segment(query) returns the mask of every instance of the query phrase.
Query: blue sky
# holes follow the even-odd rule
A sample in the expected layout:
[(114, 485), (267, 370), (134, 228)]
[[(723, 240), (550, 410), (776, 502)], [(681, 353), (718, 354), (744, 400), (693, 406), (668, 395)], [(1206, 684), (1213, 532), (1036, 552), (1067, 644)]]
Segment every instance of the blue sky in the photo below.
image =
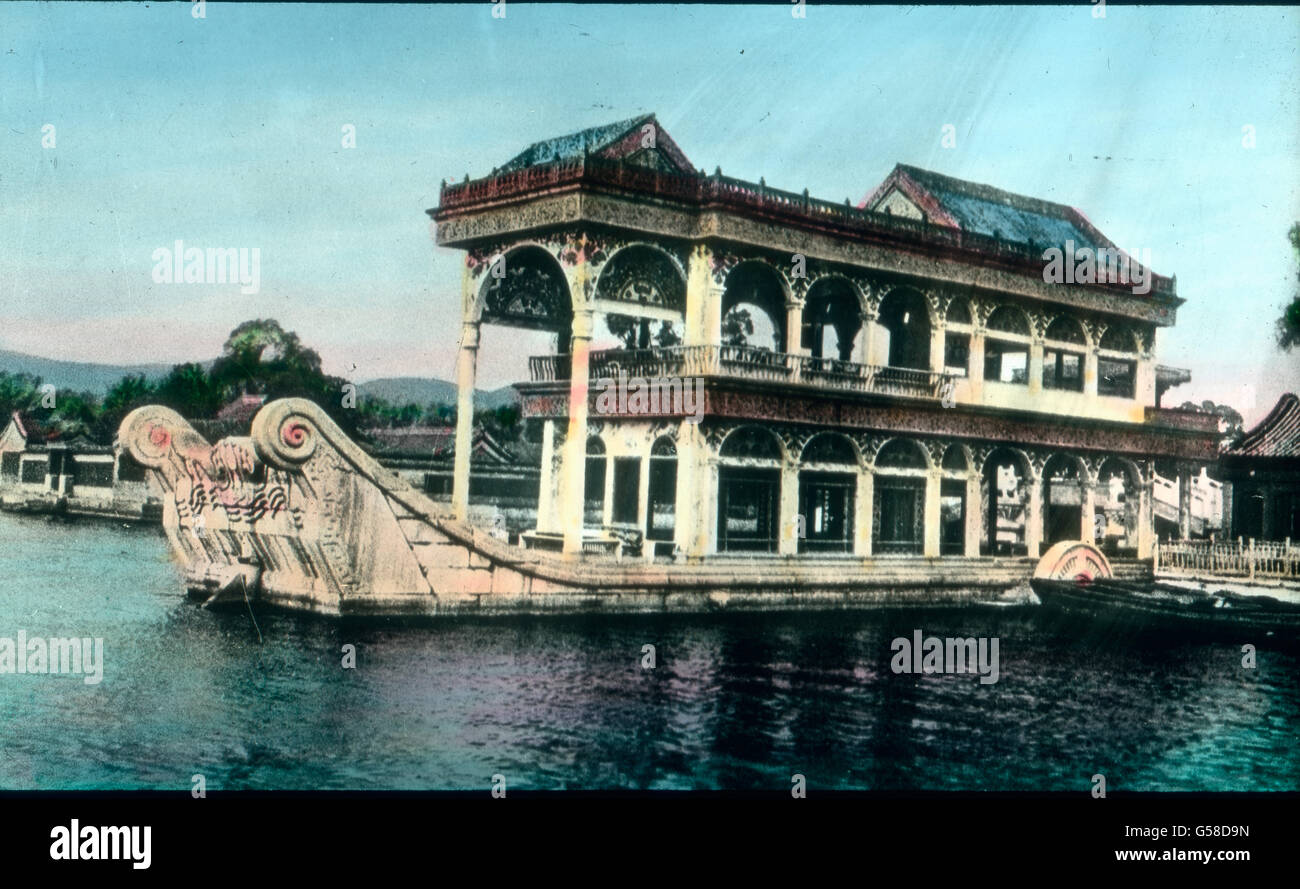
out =
[[(538, 6), (509, 2), (505, 19), (493, 19), (490, 6), (249, 6), (209, 2), (204, 20), (193, 19), (190, 4), (0, 4), (0, 347), (71, 360), (174, 362), (216, 355), (230, 328), (249, 317), (276, 317), (322, 353), (328, 370), (358, 381), (397, 374), (454, 377), (460, 254), (433, 246), (424, 210), (437, 205), (439, 180), (483, 175), (537, 139), (653, 111), (696, 166), (834, 200), (860, 200), (898, 161), (1076, 206), (1124, 249), (1147, 248), (1158, 273), (1176, 273), (1185, 306), (1157, 342), (1160, 362), (1192, 368), (1194, 381), (1165, 397), (1226, 400), (1255, 420), (1285, 391), (1300, 389), (1300, 354), (1284, 355), (1273, 344), (1272, 325), (1297, 281), (1284, 233), (1300, 214), (1300, 13), (1287, 8), (1110, 8), (1097, 20), (1086, 4), (1043, 8), (809, 7), (800, 21), (786, 7)], [(152, 252), (179, 239), (196, 246), (258, 247), (261, 255), (261, 292), (241, 295), (238, 285), (155, 285)], [(497, 386), (526, 375), (526, 354), (546, 347), (515, 330), (486, 331), (479, 382)], [(940, 146), (945, 123), (957, 128), (956, 148)], [(343, 125), (356, 126), (356, 148), (341, 147)], [(42, 147), (44, 125), (54, 124), (55, 147)], [(1242, 146), (1246, 125), (1254, 127), (1256, 147)]]

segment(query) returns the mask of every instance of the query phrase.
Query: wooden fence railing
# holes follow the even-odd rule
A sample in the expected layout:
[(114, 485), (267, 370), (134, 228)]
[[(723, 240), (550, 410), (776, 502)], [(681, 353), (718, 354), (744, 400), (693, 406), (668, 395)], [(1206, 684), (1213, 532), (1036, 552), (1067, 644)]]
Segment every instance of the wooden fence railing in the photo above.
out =
[(1235, 541), (1174, 541), (1156, 543), (1156, 570), (1171, 573), (1221, 575), (1228, 576), (1300, 579), (1300, 546), (1294, 546), (1289, 539), (1283, 542), (1244, 540), (1239, 538)]

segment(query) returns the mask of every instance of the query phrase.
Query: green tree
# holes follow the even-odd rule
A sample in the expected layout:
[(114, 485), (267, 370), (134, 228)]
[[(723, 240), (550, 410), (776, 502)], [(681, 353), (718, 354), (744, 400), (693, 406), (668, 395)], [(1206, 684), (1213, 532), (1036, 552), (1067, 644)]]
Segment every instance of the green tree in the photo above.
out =
[(1244, 434), (1244, 420), (1240, 413), (1229, 405), (1216, 403), (1210, 400), (1206, 400), (1199, 404), (1186, 400), (1180, 407), (1181, 410), (1218, 415), (1221, 421), (1222, 437), (1220, 443), (1221, 450), (1238, 442)]
[(155, 392), (155, 400), (176, 410), (187, 418), (211, 418), (223, 405), (222, 393), (201, 365), (194, 363), (174, 365), (168, 376), (157, 385)]
[(97, 437), (103, 441), (111, 441), (116, 434), (123, 418), (133, 409), (154, 402), (154, 388), (143, 375), (125, 375), (111, 387), (101, 403), (95, 426)]
[(28, 411), (40, 403), (40, 387), (43, 381), (39, 377), (24, 373), (11, 373), (0, 370), (0, 427), (6, 424), (12, 411)]
[(241, 323), (231, 332), (209, 374), (210, 381), (224, 403), (243, 393), (264, 394), (268, 401), (282, 398), (297, 397), (312, 400), (328, 413), (347, 434), (357, 435), (361, 418), (351, 401), (344, 407), (349, 384), (347, 380), (322, 373), (320, 355), (303, 344), (296, 333), (284, 330), (275, 319), (258, 319)]
[(742, 346), (747, 345), (749, 336), (753, 335), (755, 329), (752, 317), (748, 310), (739, 308), (734, 308), (723, 318), (721, 328), (722, 344), (732, 346)]
[[(1276, 328), (1278, 344), (1284, 351), (1290, 351), (1293, 346), (1300, 345), (1300, 292), (1296, 292), (1282, 315), (1276, 322)], [(1288, 239), (1296, 256), (1297, 261), (1300, 265), (1300, 222), (1296, 222), (1288, 231)]]

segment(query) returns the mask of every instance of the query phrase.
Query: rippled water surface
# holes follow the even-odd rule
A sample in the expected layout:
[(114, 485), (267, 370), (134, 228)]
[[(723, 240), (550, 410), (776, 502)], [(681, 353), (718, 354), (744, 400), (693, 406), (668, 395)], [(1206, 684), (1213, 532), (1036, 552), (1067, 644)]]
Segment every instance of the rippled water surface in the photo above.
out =
[[(0, 674), (0, 788), (187, 788), (196, 772), (214, 789), (487, 789), (497, 773), (513, 788), (787, 788), (797, 772), (814, 788), (1042, 790), (1087, 788), (1092, 774), (1105, 773), (1109, 789), (1231, 790), (1300, 789), (1300, 658), (1257, 639), (1258, 669), (1242, 669), (1240, 642), (1116, 637), (1027, 610), (968, 609), (899, 613), (701, 617), (608, 617), (452, 622), (419, 627), (350, 625), (263, 612), (212, 614), (186, 601), (159, 531), (89, 523), (61, 524), (0, 514), (0, 636), (102, 636), (106, 663), (102, 684), (87, 686), (80, 677)], [(1001, 679), (982, 686), (973, 675), (893, 675), (890, 641), (920, 628), (928, 635), (999, 637)], [(357, 645), (357, 668), (343, 670), (341, 648)], [(656, 668), (642, 669), (643, 645), (655, 645)]]

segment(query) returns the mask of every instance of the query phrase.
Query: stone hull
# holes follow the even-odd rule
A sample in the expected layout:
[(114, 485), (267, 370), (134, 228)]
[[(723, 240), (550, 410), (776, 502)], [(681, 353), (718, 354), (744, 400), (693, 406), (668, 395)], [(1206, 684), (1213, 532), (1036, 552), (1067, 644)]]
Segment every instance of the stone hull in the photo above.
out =
[(135, 410), (123, 421), (117, 444), (147, 469), (151, 486), (163, 502), (163, 526), (191, 594), (211, 604), (242, 607), (248, 603), (333, 616), (398, 617), (580, 613), (634, 613), (852, 609), (957, 605), (993, 600), (1025, 587), (1034, 565), (1029, 559), (714, 557), (697, 564), (657, 564), (589, 554), (577, 559), (513, 546), (466, 524), (368, 456), (313, 402), (288, 398), (262, 407), (247, 438), (228, 438), (211, 445), (174, 411), (156, 405)]

